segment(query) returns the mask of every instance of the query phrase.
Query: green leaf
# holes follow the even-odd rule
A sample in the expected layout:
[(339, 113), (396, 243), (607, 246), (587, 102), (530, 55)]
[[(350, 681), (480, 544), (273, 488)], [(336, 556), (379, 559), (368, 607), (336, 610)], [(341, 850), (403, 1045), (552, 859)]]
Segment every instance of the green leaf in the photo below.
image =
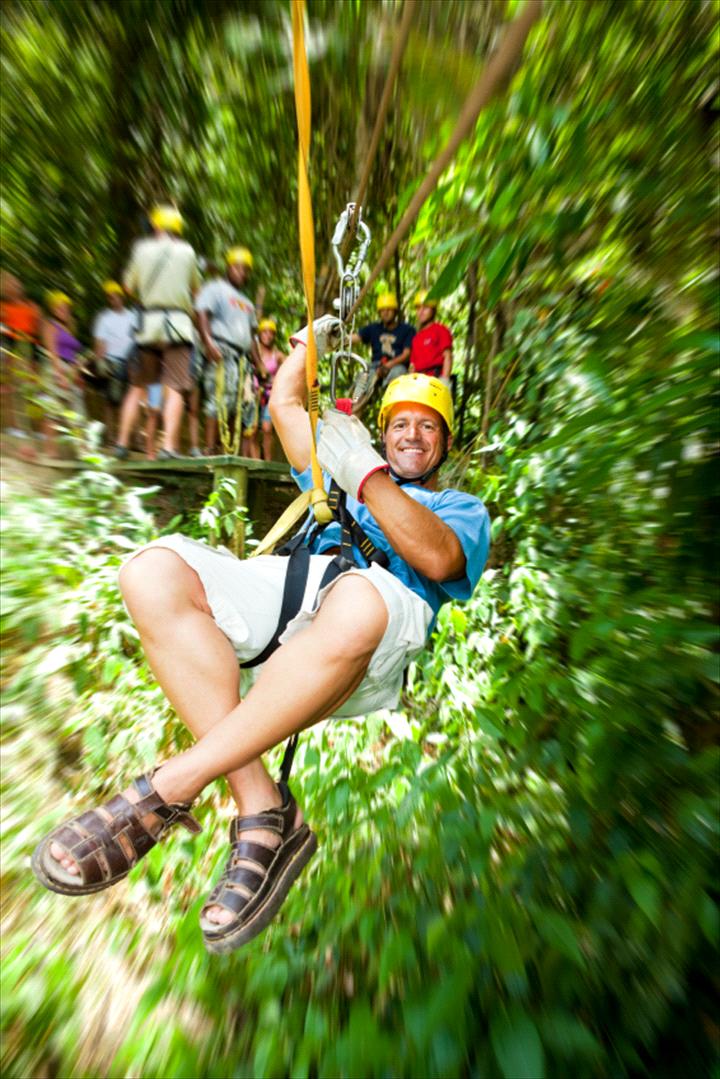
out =
[(503, 1076), (507, 1079), (544, 1079), (545, 1073), (543, 1048), (536, 1026), (527, 1013), (519, 1009), (514, 1009), (509, 1012), (497, 1015), (491, 1020), (490, 1033), (492, 1046)]
[(551, 910), (536, 910), (533, 915), (534, 924), (543, 940), (553, 948), (580, 966), (585, 966), (585, 958), (579, 946), (572, 924), (568, 918), (561, 913)]
[(650, 877), (638, 874), (632, 874), (627, 881), (629, 891), (637, 904), (654, 926), (659, 926), (660, 918), (661, 895), (659, 887)]
[(712, 946), (716, 948), (720, 937), (720, 912), (717, 905), (713, 901), (706, 893), (703, 893), (699, 906), (699, 922), (703, 933)]

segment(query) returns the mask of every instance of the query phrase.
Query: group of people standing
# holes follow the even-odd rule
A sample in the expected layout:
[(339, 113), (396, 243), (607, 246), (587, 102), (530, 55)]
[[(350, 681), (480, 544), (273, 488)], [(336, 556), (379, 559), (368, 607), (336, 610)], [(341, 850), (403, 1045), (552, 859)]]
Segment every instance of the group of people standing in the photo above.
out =
[[(177, 208), (160, 204), (150, 212), (152, 235), (136, 242), (123, 281), (125, 292), (139, 302), (133, 314), (132, 345), (120, 357), (113, 357), (113, 366), (123, 374), (129, 384), (122, 402), (115, 453), (120, 459), (129, 455), (131, 438), (143, 400), (156, 418), (149, 420), (147, 452), (153, 454), (155, 425), (162, 407), (163, 443), (158, 458), (179, 457), (182, 416), (188, 410), (190, 456), (213, 455), (218, 449), (256, 458), (273, 458), (272, 429), (266, 407), (274, 376), (285, 357), (276, 346), (277, 325), (272, 318), (257, 319), (256, 308), (245, 292), (253, 267), (253, 255), (246, 247), (234, 246), (227, 251), (225, 277), (216, 272), (203, 282), (194, 250), (182, 237), (183, 221)], [(203, 395), (205, 416), (204, 445), (200, 446), (200, 402)], [(96, 351), (103, 348), (100, 322), (95, 329)]]
[[(118, 459), (128, 457), (142, 406), (146, 407), (145, 453), (163, 459), (181, 456), (181, 430), (184, 412), (188, 411), (190, 456), (229, 452), (273, 459), (273, 431), (267, 407), (273, 379), (285, 357), (276, 345), (277, 323), (269, 317), (258, 320), (255, 307), (244, 291), (253, 267), (253, 256), (246, 247), (233, 247), (227, 252), (225, 277), (216, 272), (203, 281), (193, 247), (182, 239), (183, 219), (175, 207), (158, 205), (148, 215), (153, 234), (136, 242), (121, 284), (111, 280), (104, 283), (105, 304), (92, 325), (93, 348), (83, 353), (83, 346), (74, 334), (71, 299), (63, 293), (47, 294), (48, 317), (24, 297), (18, 278), (4, 274), (2, 285), (2, 382), (6, 425), (14, 435), (28, 434), (27, 401), (42, 412), (41, 426), (48, 453), (57, 454), (56, 432), (71, 405), (83, 411), (83, 392), (91, 379), (100, 389), (105, 401), (105, 427)], [(203, 396), (205, 417), (204, 444), (200, 446), (200, 410)], [(156, 449), (157, 431), (162, 416), (162, 447)], [(35, 391), (39, 381), (46, 390), (41, 397)], [(75, 396), (72, 402), (65, 399), (71, 389)]]
[[(273, 381), (285, 357), (276, 344), (277, 324), (273, 318), (260, 318), (246, 290), (254, 266), (249, 248), (234, 245), (226, 252), (224, 276), (212, 267), (203, 279), (194, 249), (183, 237), (183, 218), (173, 205), (155, 205), (148, 215), (151, 234), (135, 242), (122, 283), (110, 279), (104, 283), (105, 305), (92, 323), (93, 348), (85, 350), (75, 334), (71, 298), (62, 292), (47, 293), (47, 316), (25, 297), (19, 279), (6, 273), (2, 280), (3, 389), (5, 425), (18, 435), (28, 432), (27, 398), (40, 413), (40, 425), (48, 454), (57, 455), (57, 432), (71, 413), (84, 413), (83, 393), (91, 380), (103, 395), (106, 436), (118, 459), (129, 457), (141, 411), (145, 410), (144, 451), (149, 458), (180, 458), (183, 416), (188, 415), (187, 454), (197, 457), (223, 452), (271, 460), (275, 449), (269, 403)], [(424, 290), (415, 297), (417, 326), (401, 320), (397, 295), (384, 291), (377, 299), (378, 320), (362, 327), (351, 339), (371, 349), (370, 371), (374, 387), (385, 387), (401, 374), (416, 373), (436, 377), (451, 386), (453, 336), (437, 316), (437, 302)], [(162, 421), (162, 445), (158, 446), (158, 429)], [(204, 411), (204, 430), (201, 437), (201, 415)]]
[(352, 336), (353, 343), (371, 347), (371, 368), (376, 380), (385, 386), (394, 379), (408, 373), (419, 373), (442, 379), (449, 387), (451, 378), (453, 337), (449, 329), (437, 319), (438, 302), (430, 298), (428, 289), (417, 293), (415, 300), (417, 327), (400, 319), (397, 295), (391, 292), (380, 293), (377, 300), (378, 321), (366, 325)]

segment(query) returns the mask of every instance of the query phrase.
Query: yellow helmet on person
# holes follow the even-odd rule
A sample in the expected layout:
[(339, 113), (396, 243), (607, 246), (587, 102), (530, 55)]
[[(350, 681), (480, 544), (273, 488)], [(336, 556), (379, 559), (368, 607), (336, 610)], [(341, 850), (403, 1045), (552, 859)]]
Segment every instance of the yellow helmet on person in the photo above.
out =
[(275, 321), (271, 318), (262, 318), (258, 325), (258, 332), (261, 333), (267, 331), (277, 332), (277, 326)]
[(418, 308), (422, 306), (429, 306), (435, 311), (437, 311), (438, 305), (438, 301), (433, 299), (432, 300), (428, 300), (430, 289), (424, 289), (417, 292), (415, 299), (415, 307)]
[(124, 295), (124, 291), (122, 285), (117, 282), (118, 281), (108, 279), (104, 282), (102, 287), (105, 294), (110, 295), (114, 294), (122, 296)]
[(73, 305), (70, 297), (62, 291), (56, 290), (52, 290), (47, 292), (45, 297), (47, 306), (51, 308), (61, 304)]
[(150, 210), (149, 219), (153, 228), (177, 234), (183, 233), (183, 220), (182, 216), (177, 208), (169, 204), (157, 204)]
[(399, 306), (397, 296), (392, 292), (387, 291), (379, 294), (377, 298), (377, 302), (376, 307), (378, 312), (387, 309), (392, 309), (397, 310)]
[(253, 268), (254, 262), (252, 254), (248, 248), (240, 246), (236, 246), (229, 249), (226, 253), (226, 262), (228, 266), (233, 265), (245, 265), (249, 270)]
[(390, 382), (383, 396), (378, 416), (378, 426), (381, 432), (384, 432), (391, 411), (397, 404), (422, 404), (436, 411), (444, 421), (450, 434), (453, 430), (454, 412), (451, 391), (440, 379), (418, 373), (413, 373), (400, 376)]

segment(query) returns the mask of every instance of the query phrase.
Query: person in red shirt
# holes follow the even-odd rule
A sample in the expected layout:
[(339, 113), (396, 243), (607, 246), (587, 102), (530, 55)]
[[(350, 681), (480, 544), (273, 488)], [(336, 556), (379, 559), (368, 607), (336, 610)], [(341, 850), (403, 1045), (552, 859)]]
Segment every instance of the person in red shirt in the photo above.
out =
[(410, 371), (415, 372), (449, 381), (452, 367), (452, 348), (453, 338), (449, 328), (436, 320), (437, 302), (427, 300), (427, 290), (417, 293), (416, 302), (418, 328), (412, 343), (410, 358)]
[(25, 297), (23, 286), (18, 278), (11, 273), (3, 272), (0, 276), (0, 399), (2, 403), (3, 425), (7, 425), (8, 434), (18, 437), (25, 437), (29, 432), (30, 425), (27, 413), (27, 397), (29, 392), (32, 373), (32, 359), (34, 347), (38, 344), (41, 324), (40, 308)]

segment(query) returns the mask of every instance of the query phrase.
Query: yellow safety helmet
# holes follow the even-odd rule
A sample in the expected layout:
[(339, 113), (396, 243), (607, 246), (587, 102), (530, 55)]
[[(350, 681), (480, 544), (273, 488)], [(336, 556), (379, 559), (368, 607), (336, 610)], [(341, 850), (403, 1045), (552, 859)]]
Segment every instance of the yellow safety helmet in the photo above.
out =
[(385, 292), (378, 295), (376, 308), (378, 312), (384, 309), (392, 309), (397, 310), (399, 305), (398, 304), (397, 296), (392, 292)]
[(378, 416), (378, 426), (381, 432), (384, 432), (390, 412), (395, 405), (403, 403), (420, 403), (436, 411), (444, 420), (450, 433), (453, 431), (454, 413), (451, 391), (440, 379), (418, 373), (413, 373), (400, 376), (390, 382), (383, 396)]
[(183, 232), (183, 220), (181, 215), (177, 208), (169, 204), (157, 204), (151, 210), (149, 216), (150, 222), (153, 228), (179, 234)]
[(102, 286), (104, 294), (115, 294), (123, 296), (124, 294), (124, 289), (117, 281), (111, 280), (106, 280)]
[(252, 269), (254, 264), (252, 253), (245, 247), (237, 246), (229, 249), (226, 253), (226, 262), (228, 266), (236, 264), (245, 265), (248, 269)]
[(277, 327), (276, 323), (273, 319), (269, 318), (264, 318), (260, 320), (258, 327), (258, 332), (269, 331), (277, 332)]
[(47, 306), (51, 308), (59, 304), (65, 304), (72, 305), (72, 300), (68, 295), (58, 290), (47, 291), (45, 299)]
[(435, 300), (428, 301), (429, 289), (419, 290), (416, 295), (415, 300), (415, 307), (417, 308), (421, 306), (430, 306), (435, 311), (437, 311), (439, 301)]

